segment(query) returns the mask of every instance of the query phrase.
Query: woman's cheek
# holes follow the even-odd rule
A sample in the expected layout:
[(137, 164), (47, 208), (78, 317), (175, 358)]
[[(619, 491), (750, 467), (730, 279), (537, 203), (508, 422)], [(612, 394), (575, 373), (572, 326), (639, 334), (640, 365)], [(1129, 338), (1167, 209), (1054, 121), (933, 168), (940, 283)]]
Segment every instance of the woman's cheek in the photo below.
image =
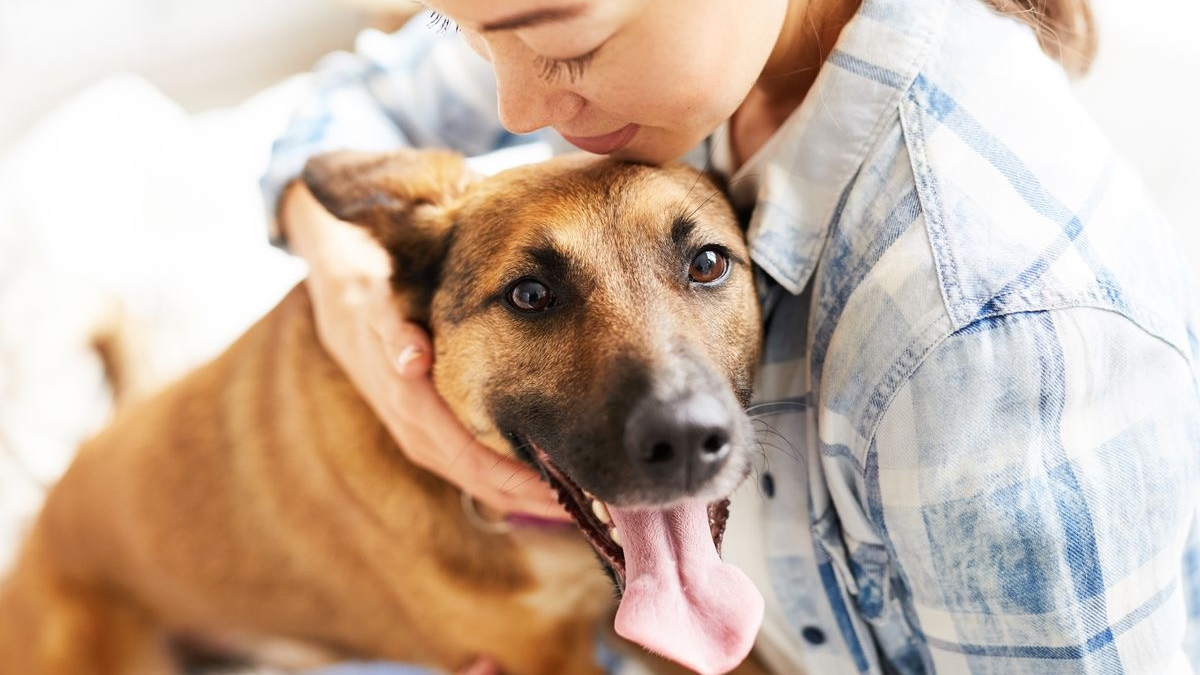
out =
[(673, 64), (662, 60), (654, 61), (649, 60), (631, 68), (626, 76), (612, 84), (608, 97), (631, 114), (634, 107), (643, 117), (648, 115), (655, 119), (644, 119), (643, 123), (668, 122), (681, 111), (692, 111), (702, 108), (711, 95), (709, 78), (705, 73), (686, 64)]

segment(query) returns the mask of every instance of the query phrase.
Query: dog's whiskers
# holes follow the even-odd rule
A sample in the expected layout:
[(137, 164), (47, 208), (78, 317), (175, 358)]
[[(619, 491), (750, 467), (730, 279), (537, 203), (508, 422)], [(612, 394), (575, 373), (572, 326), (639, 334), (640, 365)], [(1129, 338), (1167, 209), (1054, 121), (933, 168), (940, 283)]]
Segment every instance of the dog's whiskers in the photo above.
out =
[[(791, 441), (788, 437), (760, 418), (752, 421), (762, 425), (764, 428), (755, 430), (756, 440), (761, 444), (775, 449), (785, 454), (797, 462), (803, 462), (804, 460), (799, 450)], [(767, 433), (777, 438), (785, 444), (788, 448), (785, 448), (768, 443), (757, 436), (760, 433)]]
[(738, 177), (728, 182), (724, 190), (719, 188), (715, 190), (697, 206), (684, 216), (684, 220), (689, 220), (694, 217), (696, 213), (712, 200), (715, 197), (725, 192), (735, 184), (741, 181), (746, 180), (757, 174), (747, 174)]
[(694, 180), (688, 191), (679, 202), (680, 207), (685, 203), (703, 176), (711, 170), (712, 160), (718, 142), (717, 138), (718, 134), (714, 133), (710, 138), (709, 146), (707, 150), (705, 161), (703, 167)]
[[(497, 453), (496, 459), (491, 468), (494, 469), (500, 465), (500, 463), (506, 459), (511, 459), (516, 460), (516, 455), (514, 450), (510, 450), (503, 453)], [(527, 451), (529, 448), (524, 445), (519, 448)]]
[[(811, 406), (805, 401), (786, 401), (769, 401), (751, 405), (744, 410), (750, 418), (755, 421), (759, 421), (759, 417), (770, 415), (783, 410), (806, 410)], [(769, 413), (760, 413), (765, 409), (770, 409)]]
[(515, 485), (509, 487), (508, 483), (519, 474), (522, 473), (519, 471), (514, 471), (500, 486), (500, 491), (507, 493), (518, 489), (526, 484), (531, 480), (532, 480), (537, 476), (527, 476), (521, 481)]
[[(756, 440), (756, 443), (760, 446), (760, 450), (763, 448), (769, 448), (777, 451), (786, 453), (782, 447), (773, 443), (761, 440)], [(766, 455), (765, 451), (763, 451), (764, 458)]]

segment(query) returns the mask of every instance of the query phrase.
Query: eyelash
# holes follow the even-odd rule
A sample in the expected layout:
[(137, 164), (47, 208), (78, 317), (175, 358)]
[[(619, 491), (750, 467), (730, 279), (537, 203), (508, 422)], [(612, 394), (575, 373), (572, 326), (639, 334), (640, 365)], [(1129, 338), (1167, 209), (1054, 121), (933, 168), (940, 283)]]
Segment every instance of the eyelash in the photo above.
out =
[(593, 51), (578, 57), (567, 59), (553, 59), (541, 56), (536, 56), (536, 62), (541, 70), (541, 77), (547, 81), (554, 82), (561, 78), (564, 73), (568, 76), (568, 80), (572, 83), (581, 78), (598, 50)]
[(430, 29), (434, 29), (438, 33), (444, 33), (453, 28), (455, 32), (459, 31), (458, 25), (451, 19), (434, 10), (429, 10), (429, 19), (427, 25)]
[[(598, 49), (583, 55), (568, 59), (557, 59), (541, 56), (536, 56), (536, 62), (541, 72), (541, 76), (544, 80), (555, 82), (565, 74), (572, 83), (581, 78), (595, 55)], [(430, 10), (427, 26), (439, 33), (446, 33), (452, 28), (456, 33), (460, 30), (458, 25), (451, 19), (434, 10)]]

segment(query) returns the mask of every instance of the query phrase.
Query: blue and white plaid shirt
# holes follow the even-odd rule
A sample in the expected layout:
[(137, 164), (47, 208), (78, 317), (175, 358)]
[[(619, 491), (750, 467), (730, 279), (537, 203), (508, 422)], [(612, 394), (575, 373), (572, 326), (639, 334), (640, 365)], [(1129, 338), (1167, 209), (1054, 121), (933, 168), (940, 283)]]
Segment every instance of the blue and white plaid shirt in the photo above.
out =
[[(997, 16), (976, 0), (865, 0), (806, 98), (754, 164), (759, 189), (748, 235), (761, 276), (767, 336), (755, 414), (762, 432), (761, 501), (739, 504), (762, 522), (768, 603), (767, 635), (792, 642), (795, 668), (813, 675), (864, 673), (1131, 673), (1182, 675), (1200, 667), (1200, 533), (1197, 529), (1200, 420), (1193, 286), (1185, 262), (1145, 193), (1078, 106), (1066, 78), (1022, 23)], [(393, 36), (365, 35), (358, 54), (333, 56), (318, 69), (318, 87), (277, 148), (265, 186), (270, 201), (310, 154), (335, 147), (383, 148), (400, 143), (451, 146), (472, 154), (523, 141), (498, 127), (491, 70), (453, 38), (438, 37), (419, 25)]]

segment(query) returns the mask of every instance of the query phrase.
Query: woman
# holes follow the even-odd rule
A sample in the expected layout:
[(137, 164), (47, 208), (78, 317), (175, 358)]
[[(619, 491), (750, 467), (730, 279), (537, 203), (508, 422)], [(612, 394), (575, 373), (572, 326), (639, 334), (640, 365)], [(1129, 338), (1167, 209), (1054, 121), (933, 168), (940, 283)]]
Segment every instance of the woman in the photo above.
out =
[(551, 514), (553, 498), (528, 470), (475, 445), (430, 387), (429, 338), (390, 309), (385, 255), (354, 227), (334, 220), (292, 179), (312, 153), (343, 147), (380, 149), (399, 144), (451, 146), (471, 154), (523, 142), (522, 135), (549, 128), (583, 150), (651, 163), (698, 157), (729, 177), (734, 202), (751, 213), (747, 234), (761, 277), (766, 336), (756, 407), (765, 429), (761, 506), (749, 506), (764, 544), (757, 555), (768, 605), (761, 655), (779, 673), (1187, 673), (1200, 665), (1200, 542), (1196, 536), (1197, 344), (1188, 273), (1141, 190), (1074, 102), (1063, 70), (1083, 71), (1094, 48), (1088, 9), (1081, 0), (766, 0), (609, 0), (429, 1), (462, 38), (412, 26), (393, 38), (369, 34), (356, 55), (334, 55), (317, 70), (318, 86), (277, 146), (265, 187), (293, 249), (307, 259), (321, 336), (412, 458), (502, 513)]

